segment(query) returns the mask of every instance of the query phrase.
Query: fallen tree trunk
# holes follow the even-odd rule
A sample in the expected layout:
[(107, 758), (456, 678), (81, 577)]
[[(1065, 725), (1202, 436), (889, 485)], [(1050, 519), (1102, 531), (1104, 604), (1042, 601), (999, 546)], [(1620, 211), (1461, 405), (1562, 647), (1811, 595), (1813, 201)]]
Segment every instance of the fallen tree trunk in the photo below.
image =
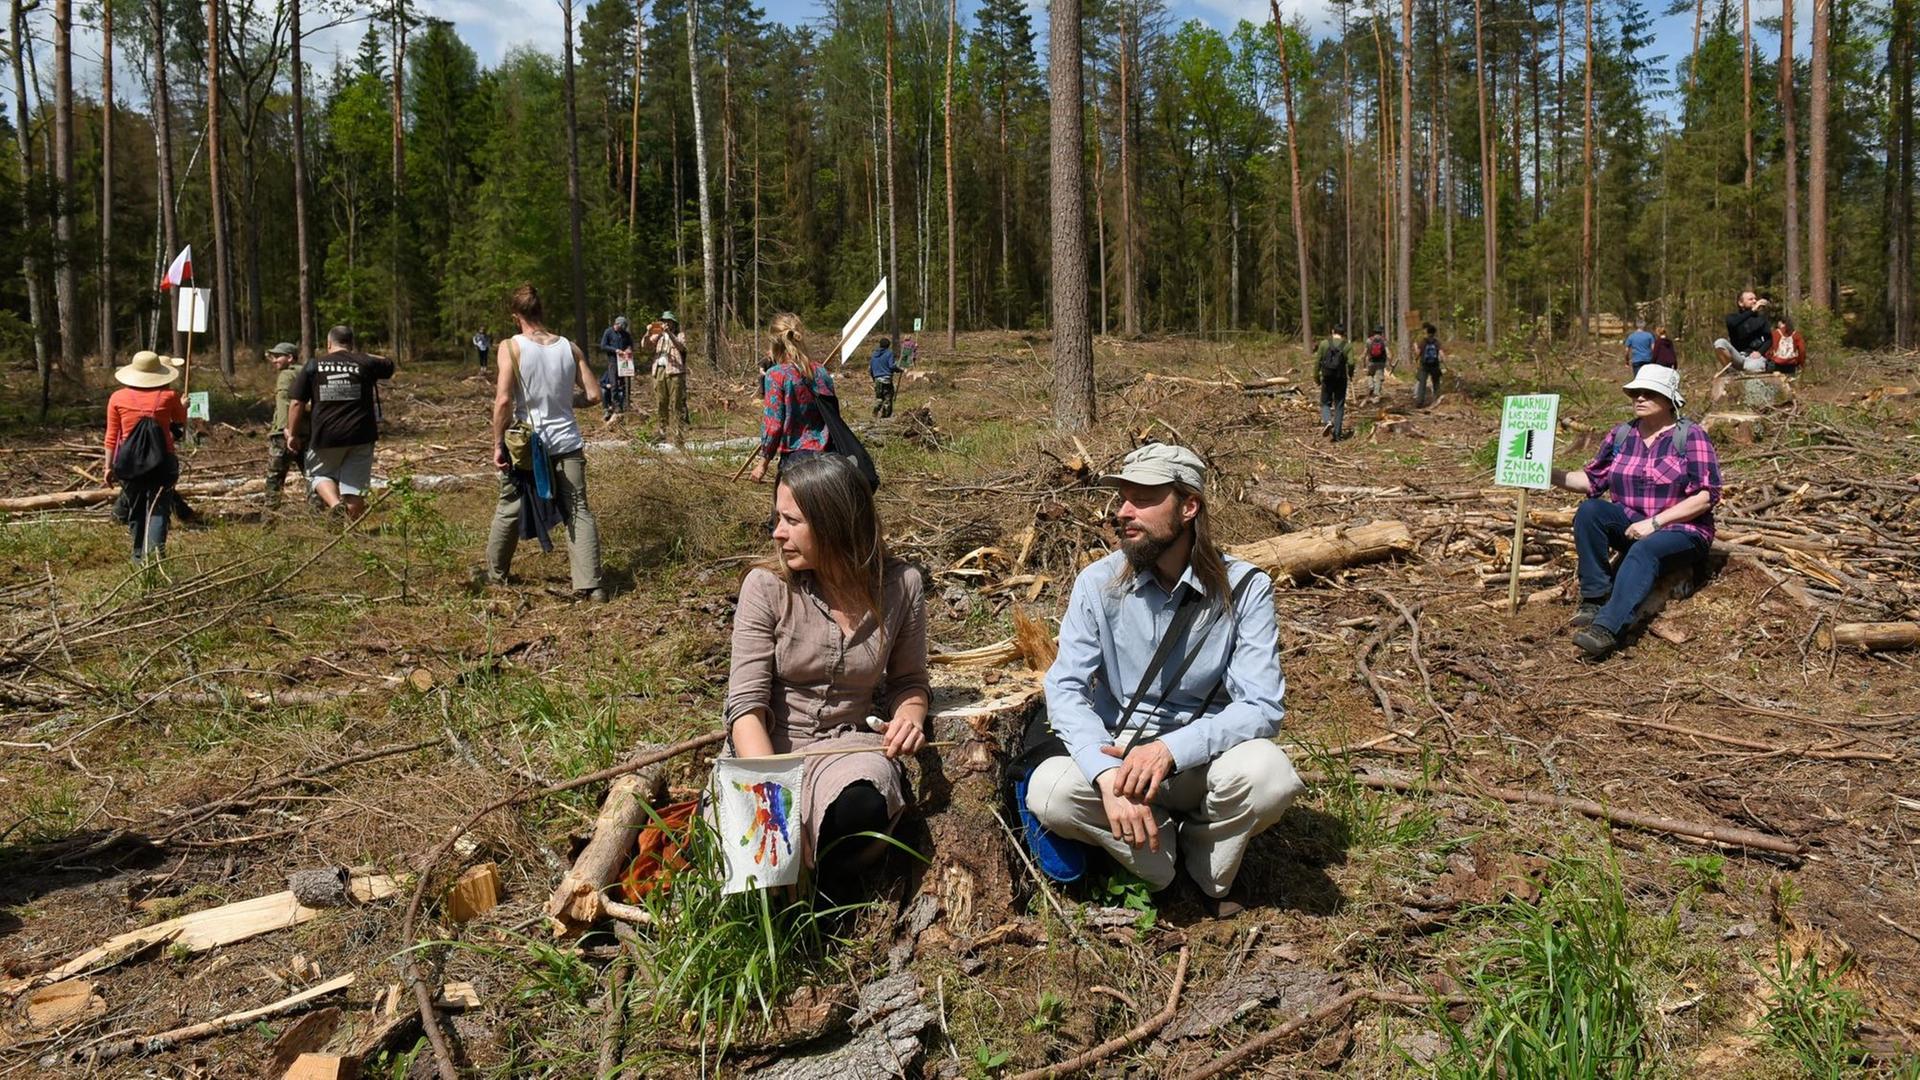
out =
[(636, 773), (616, 778), (611, 784), (586, 845), (551, 894), (545, 909), (555, 936), (577, 935), (604, 916), (605, 890), (620, 876), (633, 856), (637, 836), (647, 820), (647, 806), (662, 803), (665, 792), (666, 762), (657, 763)]
[(1410, 552), (1414, 546), (1413, 534), (1406, 523), (1393, 520), (1378, 520), (1353, 525), (1333, 526), (1287, 534), (1229, 548), (1227, 552), (1268, 572), (1278, 581), (1283, 579), (1296, 583), (1348, 567), (1379, 561)]
[[(120, 488), (116, 486), (79, 489), (71, 491), (0, 499), (0, 512), (18, 512), (85, 507), (111, 501), (119, 495)], [(180, 483), (174, 490), (183, 495), (249, 494), (263, 491), (265, 483), (260, 477)]]
[(1831, 630), (1831, 643), (1837, 645), (1859, 646), (1869, 651), (1910, 649), (1920, 646), (1920, 622), (1894, 622), (1839, 623)]

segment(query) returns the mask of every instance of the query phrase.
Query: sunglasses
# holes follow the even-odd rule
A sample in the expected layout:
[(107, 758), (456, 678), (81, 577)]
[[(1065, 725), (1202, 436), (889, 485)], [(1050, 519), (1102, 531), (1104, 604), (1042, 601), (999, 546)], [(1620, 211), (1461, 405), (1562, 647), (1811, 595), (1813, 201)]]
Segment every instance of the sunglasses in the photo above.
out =
[(1627, 395), (1633, 400), (1646, 399), (1664, 399), (1664, 395), (1659, 394), (1653, 391), (1645, 389), (1634, 389), (1627, 391)]

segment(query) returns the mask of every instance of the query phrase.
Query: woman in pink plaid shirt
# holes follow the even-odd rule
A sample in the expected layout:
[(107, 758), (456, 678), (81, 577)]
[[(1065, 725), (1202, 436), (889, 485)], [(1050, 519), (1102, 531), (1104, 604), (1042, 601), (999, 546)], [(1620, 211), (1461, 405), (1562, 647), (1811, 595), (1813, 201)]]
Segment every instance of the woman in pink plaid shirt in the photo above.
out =
[[(1585, 469), (1569, 472), (1554, 469), (1551, 481), (1562, 488), (1591, 496), (1578, 507), (1574, 521), (1581, 601), (1571, 623), (1579, 629), (1573, 640), (1594, 660), (1609, 655), (1664, 568), (1697, 564), (1708, 552), (1714, 536), (1712, 509), (1719, 499), (1722, 485), (1717, 455), (1705, 430), (1676, 416), (1684, 404), (1677, 370), (1650, 363), (1641, 367), (1624, 389), (1632, 401), (1635, 419), (1612, 430)], [(1616, 571), (1608, 566), (1612, 551), (1625, 552)]]

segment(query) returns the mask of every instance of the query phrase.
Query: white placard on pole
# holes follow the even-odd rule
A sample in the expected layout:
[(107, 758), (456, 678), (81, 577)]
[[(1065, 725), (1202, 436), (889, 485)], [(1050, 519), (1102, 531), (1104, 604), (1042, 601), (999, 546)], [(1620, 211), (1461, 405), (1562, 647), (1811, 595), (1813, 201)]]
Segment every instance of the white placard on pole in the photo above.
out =
[(211, 289), (181, 288), (177, 292), (175, 319), (175, 331), (203, 334), (207, 332)]
[(1543, 490), (1551, 486), (1550, 477), (1552, 465), (1559, 395), (1512, 396), (1505, 398), (1497, 452), (1495, 483), (1504, 486)]
[(186, 403), (189, 420), (210, 421), (210, 393), (205, 391), (198, 391), (188, 393)]
[(874, 289), (842, 330), (839, 348), (843, 364), (886, 312), (890, 302), (887, 279), (883, 276)]
[(1508, 598), (1509, 614), (1517, 611), (1519, 604), (1518, 588), (1527, 520), (1527, 498), (1530, 490), (1550, 488), (1559, 395), (1526, 395), (1505, 397), (1497, 449), (1495, 482), (1501, 486), (1519, 487), (1511, 552)]

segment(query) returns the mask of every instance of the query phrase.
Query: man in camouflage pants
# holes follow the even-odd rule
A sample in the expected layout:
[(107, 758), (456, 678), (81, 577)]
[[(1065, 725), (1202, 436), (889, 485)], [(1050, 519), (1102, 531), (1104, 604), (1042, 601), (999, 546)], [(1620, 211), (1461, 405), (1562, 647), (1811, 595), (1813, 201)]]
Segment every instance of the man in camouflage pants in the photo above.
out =
[(297, 346), (288, 342), (281, 342), (268, 350), (268, 357), (276, 370), (275, 407), (269, 435), (269, 454), (265, 482), (265, 505), (270, 509), (277, 507), (288, 473), (295, 465), (295, 456), (287, 447), (287, 426), (290, 407), (290, 390), (297, 372)]

